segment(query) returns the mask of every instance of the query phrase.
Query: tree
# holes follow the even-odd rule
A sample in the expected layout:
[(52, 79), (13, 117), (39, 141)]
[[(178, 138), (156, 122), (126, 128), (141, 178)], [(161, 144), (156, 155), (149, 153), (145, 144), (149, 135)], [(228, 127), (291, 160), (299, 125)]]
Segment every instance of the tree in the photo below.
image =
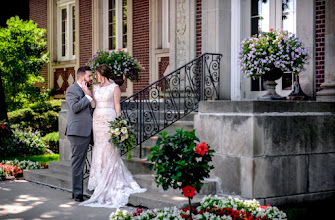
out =
[(5, 95), (4, 90), (2, 84), (2, 77), (1, 68), (0, 70), (0, 104), (1, 102), (0, 109), (0, 121), (5, 120), (9, 119), (8, 118), (7, 113), (7, 108), (5, 100)]
[(13, 110), (22, 107), (25, 103), (29, 103), (41, 100), (44, 94), (39, 88), (35, 86), (38, 83), (44, 82), (44, 78), (40, 75), (40, 71), (45, 64), (49, 61), (49, 54), (47, 51), (47, 44), (45, 38), (46, 29), (37, 28), (37, 25), (32, 20), (28, 21), (23, 21), (18, 16), (10, 18), (7, 22), (7, 28), (0, 28), (0, 64), (3, 87), (8, 110)]

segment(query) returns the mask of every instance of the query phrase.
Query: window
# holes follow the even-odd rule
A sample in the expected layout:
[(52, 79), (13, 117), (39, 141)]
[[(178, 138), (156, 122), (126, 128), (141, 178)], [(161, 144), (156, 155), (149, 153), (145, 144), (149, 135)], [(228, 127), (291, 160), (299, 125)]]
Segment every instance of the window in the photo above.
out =
[[(296, 0), (251, 0), (251, 35), (257, 34), (261, 31), (267, 32), (270, 28), (287, 30), (292, 33), (296, 33)], [(282, 90), (291, 90), (293, 81), (293, 74), (287, 71), (282, 78)], [(266, 90), (264, 81), (261, 77), (260, 79), (251, 80), (251, 91), (261, 91)]]
[(170, 1), (168, 0), (161, 0), (157, 1), (157, 15), (156, 13), (157, 19), (157, 42), (156, 49), (160, 49), (169, 48), (170, 46), (170, 30), (169, 32), (170, 26), (170, 21), (169, 17), (170, 11)]
[(61, 61), (71, 60), (75, 59), (75, 1), (71, 1), (61, 0), (57, 2), (58, 11), (57, 14), (58, 19), (57, 32), (57, 48), (58, 60)]
[(127, 20), (127, 15), (128, 11), (127, 4), (127, 0), (109, 0), (108, 3), (108, 47), (110, 50), (114, 50), (120, 48), (126, 49), (127, 47), (128, 34), (127, 27), (128, 29)]

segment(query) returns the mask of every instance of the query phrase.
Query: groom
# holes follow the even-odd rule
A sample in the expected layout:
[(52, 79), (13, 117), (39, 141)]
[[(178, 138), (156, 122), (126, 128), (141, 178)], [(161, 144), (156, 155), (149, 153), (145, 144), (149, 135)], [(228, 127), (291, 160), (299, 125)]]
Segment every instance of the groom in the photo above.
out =
[(67, 88), (66, 92), (67, 112), (67, 125), (65, 133), (71, 145), (72, 153), (71, 161), (73, 197), (78, 202), (84, 201), (83, 196), (83, 171), (85, 164), (88, 147), (92, 137), (92, 110), (90, 106), (90, 102), (92, 101), (92, 95), (90, 91), (87, 86), (91, 84), (93, 77), (89, 67), (85, 66), (81, 67), (77, 70), (77, 79), (79, 80)]

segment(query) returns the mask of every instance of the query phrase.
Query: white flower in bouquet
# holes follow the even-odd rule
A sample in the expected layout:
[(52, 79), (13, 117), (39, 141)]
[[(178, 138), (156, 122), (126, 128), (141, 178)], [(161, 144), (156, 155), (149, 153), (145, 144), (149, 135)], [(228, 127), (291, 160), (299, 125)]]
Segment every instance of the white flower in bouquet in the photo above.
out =
[(129, 136), (127, 135), (129, 134), (125, 134), (121, 136), (121, 142), (125, 141), (124, 140), (128, 139)]
[(126, 127), (122, 127), (121, 130), (121, 131), (123, 134), (127, 134), (128, 132), (128, 131)]
[(109, 133), (112, 135), (116, 134), (115, 133), (115, 129), (112, 128), (112, 130), (111, 128)]
[(115, 135), (117, 135), (117, 136), (121, 134), (119, 133), (121, 133), (119, 128), (116, 128), (115, 131)]

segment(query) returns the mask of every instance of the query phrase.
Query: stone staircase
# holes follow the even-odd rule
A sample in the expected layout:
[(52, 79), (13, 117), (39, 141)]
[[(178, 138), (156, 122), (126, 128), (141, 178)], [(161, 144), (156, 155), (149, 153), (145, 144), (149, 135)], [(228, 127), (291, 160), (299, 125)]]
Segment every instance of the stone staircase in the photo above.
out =
[[(139, 147), (132, 150), (133, 160), (127, 160), (123, 158), (124, 163), (140, 186), (147, 189), (147, 192), (130, 195), (129, 204), (136, 206), (140, 206), (152, 209), (155, 208), (159, 208), (175, 206), (180, 208), (188, 206), (188, 199), (182, 195), (180, 190), (169, 189), (165, 192), (162, 188), (158, 188), (154, 180), (154, 172), (149, 169), (150, 162), (140, 162), (138, 157), (139, 153)], [(47, 185), (52, 187), (59, 188), (71, 192), (72, 188), (71, 172), (69, 159), (56, 162), (49, 162), (49, 169), (39, 170), (30, 170), (24, 171), (24, 178), (29, 181)], [(165, 129), (169, 134), (173, 134), (176, 128), (182, 128), (185, 130), (193, 130), (193, 118), (196, 113), (192, 113), (181, 120), (178, 121)], [(198, 203), (202, 199), (204, 195), (212, 194), (216, 194), (216, 182), (212, 181), (205, 181), (201, 192), (193, 198), (192, 203)], [(142, 143), (142, 155), (146, 155), (150, 154), (150, 146), (155, 146), (155, 141), (150, 139)], [(91, 196), (92, 192), (87, 190), (87, 184), (88, 178), (84, 182), (85, 195)]]

